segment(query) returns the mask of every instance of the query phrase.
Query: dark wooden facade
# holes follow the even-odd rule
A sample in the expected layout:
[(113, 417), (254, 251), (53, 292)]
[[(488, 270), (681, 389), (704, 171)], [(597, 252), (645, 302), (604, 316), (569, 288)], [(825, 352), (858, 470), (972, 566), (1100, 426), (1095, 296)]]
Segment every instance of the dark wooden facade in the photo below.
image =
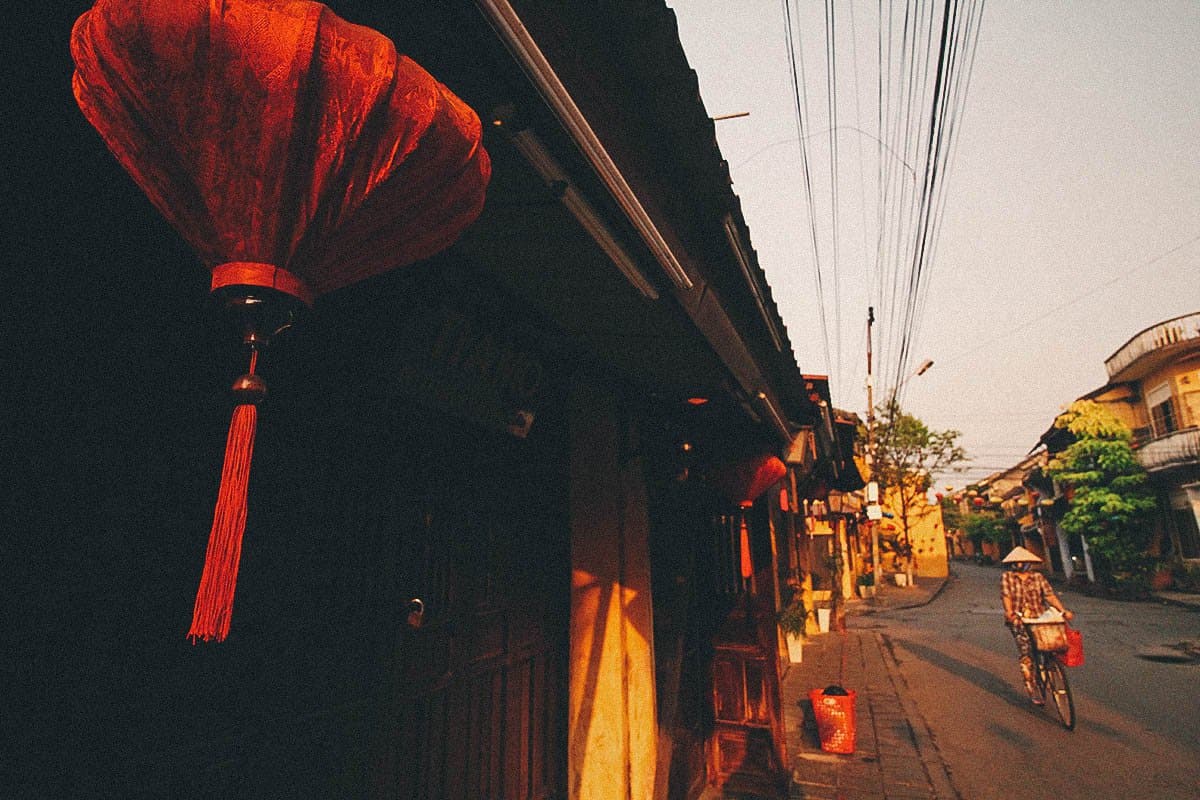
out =
[[(24, 228), (12, 251), (4, 317), (11, 356), (4, 385), (9, 486), (2, 499), (8, 616), (18, 622), (5, 653), (10, 704), (0, 724), (11, 739), (0, 782), (11, 797), (565, 798), (571, 796), (568, 709), (572, 559), (570, 505), (574, 441), (569, 395), (584, 383), (612, 398), (617, 462), (643, 482), (652, 588), (657, 797), (693, 798), (713, 776), (714, 736), (729, 707), (712, 693), (742, 594), (722, 517), (734, 510), (705, 483), (703, 466), (679, 450), (688, 441), (709, 461), (781, 442), (756, 392), (765, 390), (789, 419), (810, 414), (786, 337), (776, 346), (724, 232), (725, 219), (748, 238), (667, 8), (641, 1), (563, 11), (558, 3), (514, 2), (689, 272), (693, 286), (676, 286), (474, 2), (336, 2), (334, 12), (383, 31), (491, 122), (497, 108), (515, 109), (653, 283), (658, 300), (639, 295), (512, 143), (511, 132), (489, 124), (485, 141), (496, 167), (484, 214), (453, 248), (432, 260), (329, 295), (260, 362), (271, 395), (260, 416), (250, 490), (250, 512), (230, 639), (194, 647), (184, 638), (211, 518), (230, 406), (223, 390), (244, 363), (238, 344), (207, 299), (207, 275), (106, 151), (71, 101), (67, 32), (89, 2), (57, 5), (28, 38), (30, 112), (19, 122), (18, 183), (8, 214)], [(760, 504), (753, 523), (756, 566), (770, 565), (768, 511)], [(759, 725), (764, 694), (749, 696), (741, 721)], [(769, 659), (746, 685), (778, 686)], [(406, 624), (414, 597), (426, 608), (419, 628)], [(771, 650), (765, 634), (741, 674)], [(762, 763), (779, 768), (777, 735)], [(700, 411), (684, 402), (695, 395), (711, 399)], [(509, 430), (518, 410), (529, 430)], [(767, 292), (770, 323), (783, 329)]]

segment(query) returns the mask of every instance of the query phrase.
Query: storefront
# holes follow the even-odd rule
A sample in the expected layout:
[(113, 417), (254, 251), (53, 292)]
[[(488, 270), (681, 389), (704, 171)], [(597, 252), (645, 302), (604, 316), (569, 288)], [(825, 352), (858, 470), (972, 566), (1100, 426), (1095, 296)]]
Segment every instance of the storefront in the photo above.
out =
[[(220, 481), (232, 403), (223, 393), (247, 357), (209, 297), (208, 265), (123, 170), (71, 99), (70, 27), (90, 1), (55, 10), (54, 47), (43, 50), (45, 143), (53, 149), (29, 193), (30, 223), (34, 250), (10, 291), (22, 349), (16, 403), (26, 420), (11, 449), (20, 475), (10, 494), (20, 576), (13, 717), (22, 732), (16, 789), (55, 796), (525, 798), (588, 796), (607, 787), (635, 798), (694, 796), (737, 762), (715, 750), (714, 654), (719, 645), (751, 640), (773, 670), (779, 497), (729, 498), (710, 479), (710, 467), (753, 453), (781, 453), (812, 410), (735, 200), (666, 5), (582, 9), (569, 15), (539, 3), (334, 3), (334, 12), (379, 30), (477, 112), (492, 171), (482, 212), (450, 244), (409, 264), (327, 290), (257, 357), (269, 393), (258, 409), (244, 536), (228, 638), (194, 644), (186, 638)], [(786, 768), (777, 707), (738, 712), (755, 731), (748, 765), (775, 781)], [(758, 673), (768, 694), (777, 672)], [(345, 253), (370, 239), (347, 238)]]

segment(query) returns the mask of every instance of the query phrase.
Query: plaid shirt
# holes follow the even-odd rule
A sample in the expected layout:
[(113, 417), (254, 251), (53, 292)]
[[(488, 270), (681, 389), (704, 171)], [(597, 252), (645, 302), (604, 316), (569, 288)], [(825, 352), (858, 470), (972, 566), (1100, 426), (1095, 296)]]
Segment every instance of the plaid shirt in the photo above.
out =
[(1002, 574), (1001, 595), (1011, 599), (1013, 611), (1022, 617), (1037, 617), (1046, 610), (1048, 598), (1058, 599), (1051, 586), (1043, 574), (1037, 571), (1022, 572), (1007, 571)]

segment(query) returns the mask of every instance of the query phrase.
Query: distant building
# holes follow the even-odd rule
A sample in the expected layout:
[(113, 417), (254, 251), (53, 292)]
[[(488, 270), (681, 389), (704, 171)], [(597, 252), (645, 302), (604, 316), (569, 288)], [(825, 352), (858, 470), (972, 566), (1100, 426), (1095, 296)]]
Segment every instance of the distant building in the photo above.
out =
[[(1134, 335), (1105, 361), (1109, 382), (1081, 398), (1104, 404), (1133, 430), (1138, 459), (1148, 472), (1160, 506), (1156, 547), (1160, 556), (1200, 561), (1200, 311), (1159, 323)], [(1040, 438), (1052, 453), (1066, 447), (1071, 434), (1053, 427)]]
[[(1042, 450), (1027, 456), (1012, 467), (992, 474), (974, 485), (981, 502), (977, 505), (965, 503), (961, 506), (964, 510), (989, 509), (1014, 523), (1014, 544), (1019, 544), (1043, 558), (1047, 572), (1063, 573), (1068, 578), (1074, 574), (1074, 565), (1083, 561), (1084, 553), (1080, 542), (1073, 549), (1068, 539), (1060, 536), (1052, 509), (1061, 507), (1062, 491), (1045, 474), (1044, 469), (1048, 460), (1046, 450)], [(1001, 546), (991, 555), (998, 558), (1006, 554), (1008, 547)]]

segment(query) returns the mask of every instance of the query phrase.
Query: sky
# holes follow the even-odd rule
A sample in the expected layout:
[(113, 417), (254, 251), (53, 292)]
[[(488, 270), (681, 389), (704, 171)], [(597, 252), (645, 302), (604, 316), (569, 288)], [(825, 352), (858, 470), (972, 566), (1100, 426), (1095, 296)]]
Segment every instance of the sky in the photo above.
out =
[[(714, 123), (757, 252), (804, 373), (829, 374), (835, 406), (865, 414), (867, 308), (874, 305), (877, 322), (872, 328), (876, 404), (898, 385), (900, 405), (936, 430), (957, 429), (971, 460), (964, 471), (938, 480), (956, 488), (1016, 463), (1034, 447), (1061, 408), (1107, 381), (1103, 362), (1136, 333), (1165, 320), (1200, 310), (1200, 2), (1193, 0), (1042, 1), (990, 0), (983, 7), (973, 48), (963, 46), (964, 99), (956, 111), (934, 237), (926, 250), (905, 361), (901, 361), (903, 294), (888, 289), (902, 272), (880, 259), (880, 186), (916, 180), (924, 165), (899, 146), (880, 124), (880, 5), (906, 6), (877, 0), (834, 0), (834, 105), (830, 109), (825, 2), (788, 0), (807, 115), (801, 154), (782, 0), (669, 0), (710, 117), (745, 114)], [(928, 358), (935, 364), (919, 377), (912, 373)]]

